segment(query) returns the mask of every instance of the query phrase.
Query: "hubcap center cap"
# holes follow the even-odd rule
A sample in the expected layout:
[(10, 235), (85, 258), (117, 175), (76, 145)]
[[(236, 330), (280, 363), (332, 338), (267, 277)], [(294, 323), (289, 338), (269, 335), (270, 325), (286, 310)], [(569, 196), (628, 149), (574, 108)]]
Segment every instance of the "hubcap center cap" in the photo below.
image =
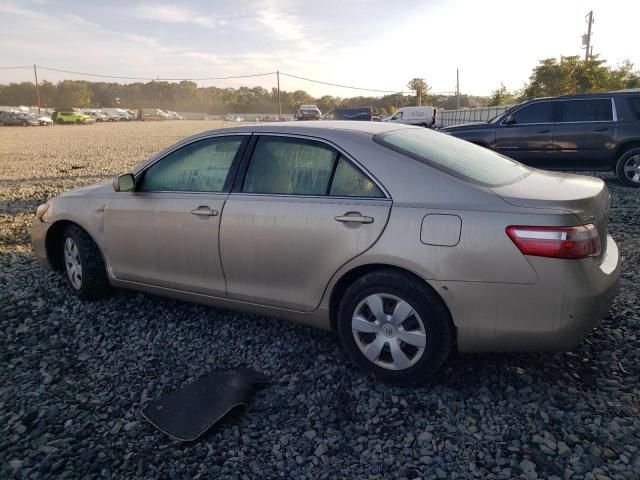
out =
[(395, 332), (395, 330), (393, 326), (389, 324), (387, 324), (383, 326), (382, 329), (383, 334), (387, 337), (393, 337)]

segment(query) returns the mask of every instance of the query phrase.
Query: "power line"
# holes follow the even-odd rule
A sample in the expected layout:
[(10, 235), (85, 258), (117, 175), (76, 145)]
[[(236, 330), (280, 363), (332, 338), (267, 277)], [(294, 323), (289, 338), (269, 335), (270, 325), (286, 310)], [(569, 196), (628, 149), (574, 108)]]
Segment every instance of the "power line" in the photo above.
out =
[[(261, 77), (273, 75), (278, 75), (277, 71), (261, 73), (219, 77), (181, 78), (167, 78), (135, 77), (120, 75), (111, 75), (74, 71), (56, 68), (52, 67), (38, 66), (38, 69), (55, 72), (83, 76), (121, 80), (161, 81), (203, 81), (226, 80)], [(282, 72), (278, 74), (288, 77), (313, 83), (341, 88), (379, 93), (396, 94), (406, 94), (411, 92), (399, 90), (393, 90), (377, 89), (340, 84), (313, 79)], [(0, 70), (17, 69), (30, 69), (34, 66), (2, 66)]]
[(315, 83), (337, 87), (358, 90), (368, 91), (382, 93), (398, 93), (402, 94), (407, 92), (395, 90), (384, 90), (367, 88), (351, 86), (327, 82), (298, 76), (282, 72), (280, 72), (280, 75), (298, 79)]
[(197, 81), (220, 80), (225, 80), (275, 75), (277, 72), (272, 72), (234, 76), (216, 77), (188, 78), (161, 78), (139, 77), (131, 77), (116, 75), (109, 75), (72, 71), (54, 68), (50, 67), (38, 66), (39, 69), (63, 73), (86, 76), (115, 79), (126, 80), (169, 81)]

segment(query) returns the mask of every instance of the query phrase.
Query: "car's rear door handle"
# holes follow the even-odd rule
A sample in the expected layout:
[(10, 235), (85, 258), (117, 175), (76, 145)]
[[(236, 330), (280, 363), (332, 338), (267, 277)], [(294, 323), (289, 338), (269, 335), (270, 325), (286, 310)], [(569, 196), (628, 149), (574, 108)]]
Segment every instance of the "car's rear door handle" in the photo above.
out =
[(601, 127), (603, 128), (598, 128), (593, 130), (594, 132), (598, 132), (607, 131), (608, 129), (608, 127)]
[(365, 216), (362, 215), (358, 212), (348, 212), (344, 215), (335, 217), (335, 220), (339, 222), (350, 223), (357, 223), (370, 224), (374, 221), (373, 217)]
[(191, 214), (195, 215), (206, 216), (215, 216), (219, 215), (217, 210), (213, 210), (206, 206), (201, 206), (196, 209), (192, 210), (191, 209)]
[(543, 130), (539, 130), (538, 133), (549, 133), (552, 131), (549, 129), (545, 129)]

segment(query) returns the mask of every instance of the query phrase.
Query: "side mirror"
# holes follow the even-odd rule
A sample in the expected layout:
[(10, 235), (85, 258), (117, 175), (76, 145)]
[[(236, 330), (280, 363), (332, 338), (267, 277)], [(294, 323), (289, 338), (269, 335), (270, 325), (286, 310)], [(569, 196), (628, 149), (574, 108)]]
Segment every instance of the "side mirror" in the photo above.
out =
[(505, 125), (512, 125), (516, 123), (515, 118), (514, 119), (513, 115), (508, 115), (502, 123)]
[(126, 174), (114, 177), (112, 182), (114, 190), (118, 192), (133, 191), (135, 187), (135, 179), (133, 174), (128, 173), (130, 174)]

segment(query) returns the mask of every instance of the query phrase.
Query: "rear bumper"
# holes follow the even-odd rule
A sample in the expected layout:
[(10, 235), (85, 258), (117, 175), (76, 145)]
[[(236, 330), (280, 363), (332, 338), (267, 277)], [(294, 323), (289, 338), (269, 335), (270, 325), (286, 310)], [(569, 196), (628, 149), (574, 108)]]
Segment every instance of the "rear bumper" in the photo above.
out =
[(32, 246), (34, 254), (39, 262), (48, 269), (52, 270), (53, 268), (48, 259), (46, 248), (46, 235), (51, 224), (42, 221), (35, 217), (32, 222), (31, 234)]
[(573, 260), (563, 260), (535, 257), (527, 257), (539, 276), (537, 284), (525, 285), (473, 282), (439, 282), (435, 285), (449, 307), (458, 332), (458, 349), (463, 352), (509, 352), (565, 351), (579, 344), (606, 315), (618, 289), (621, 261), (618, 249), (612, 237), (608, 236), (606, 253), (597, 263), (595, 259)]

